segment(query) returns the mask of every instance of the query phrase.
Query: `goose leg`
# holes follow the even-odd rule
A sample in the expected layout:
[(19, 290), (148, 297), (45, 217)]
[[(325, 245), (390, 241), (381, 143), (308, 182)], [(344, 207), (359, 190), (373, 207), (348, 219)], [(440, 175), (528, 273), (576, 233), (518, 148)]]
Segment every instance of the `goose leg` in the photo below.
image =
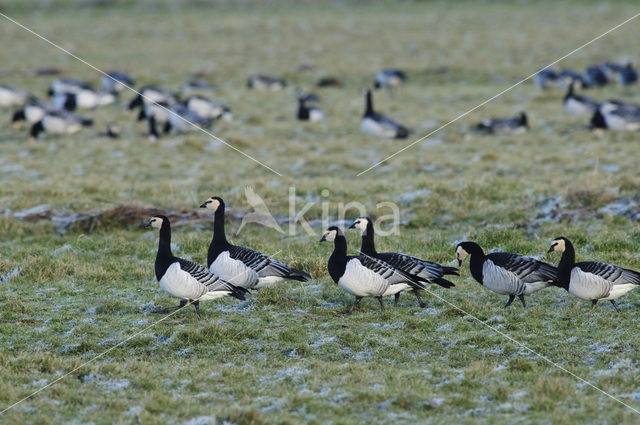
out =
[(181, 300), (179, 305), (178, 306), (162, 308), (156, 309), (152, 311), (152, 313), (157, 314), (164, 314), (172, 312), (180, 309), (186, 305), (187, 304), (187, 300)]
[(610, 301), (615, 308), (617, 312), (621, 312), (620, 311), (619, 307), (615, 300), (611, 299), (613, 300), (610, 300)]
[(524, 308), (526, 308), (526, 304), (524, 296), (524, 294), (519, 295), (518, 297), (520, 300)]
[(351, 307), (346, 311), (345, 310), (345, 314), (351, 314), (354, 309), (359, 303), (361, 301), (362, 297), (355, 296), (355, 300)]
[(425, 308), (426, 306), (426, 304), (422, 299), (419, 292), (417, 292), (419, 291), (414, 289), (412, 292), (416, 297), (418, 301), (421, 308)]
[(383, 301), (382, 296), (380, 296), (375, 298), (379, 299), (378, 300), (380, 304), (381, 310), (382, 311), (383, 311), (384, 313), (385, 309)]
[(400, 298), (400, 294), (399, 292), (394, 295), (394, 307), (397, 307), (399, 298)]
[(194, 305), (196, 313), (199, 319), (201, 319), (200, 311), (199, 306), (199, 302), (200, 301), (196, 300), (191, 303)]
[(515, 295), (509, 295), (509, 297), (508, 301), (504, 306), (503, 308), (505, 308), (509, 307), (514, 300), (515, 299)]
[(592, 309), (595, 307), (598, 301), (599, 300), (596, 299), (592, 300)]

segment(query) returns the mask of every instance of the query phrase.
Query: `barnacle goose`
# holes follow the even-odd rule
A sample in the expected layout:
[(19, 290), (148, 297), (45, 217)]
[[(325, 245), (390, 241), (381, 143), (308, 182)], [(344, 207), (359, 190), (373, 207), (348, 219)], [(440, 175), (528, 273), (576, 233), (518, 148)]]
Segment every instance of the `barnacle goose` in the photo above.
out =
[(599, 107), (599, 103), (593, 99), (586, 96), (575, 94), (574, 87), (576, 82), (572, 81), (568, 84), (568, 89), (564, 99), (564, 107), (567, 112), (571, 114), (577, 115), (594, 114)]
[(314, 93), (310, 92), (308, 92), (300, 88), (296, 88), (295, 92), (298, 99), (302, 99), (307, 102), (320, 102), (321, 100), (320, 96)]
[(225, 214), (225, 202), (219, 197), (211, 197), (199, 206), (215, 211), (213, 236), (208, 251), (207, 264), (211, 271), (239, 286), (251, 289), (269, 286), (281, 281), (292, 280), (304, 282), (312, 277), (307, 273), (290, 267), (264, 254), (248, 248), (230, 244), (226, 238), (224, 226)]
[(93, 90), (92, 86), (87, 82), (75, 79), (67, 78), (62, 79), (57, 79), (52, 82), (48, 91), (48, 95), (51, 96), (64, 93), (73, 93), (78, 91), (82, 89)]
[(101, 81), (101, 86), (103, 91), (114, 94), (118, 94), (125, 90), (127, 87), (133, 87), (135, 83), (134, 79), (129, 75), (123, 72), (116, 71), (112, 71), (102, 76)]
[(7, 108), (19, 106), (23, 105), (27, 101), (29, 97), (29, 93), (23, 90), (14, 87), (8, 86), (0, 86), (0, 108)]
[(111, 104), (115, 102), (116, 98), (114, 94), (109, 92), (99, 91), (91, 89), (82, 88), (72, 92), (59, 92), (53, 95), (53, 103), (56, 108), (71, 111), (78, 109), (94, 109), (100, 106), (103, 106)]
[[(374, 241), (374, 227), (372, 221), (367, 217), (358, 217), (349, 228), (354, 228), (362, 231), (362, 239), (360, 253), (366, 255), (379, 259), (400, 270), (412, 276), (417, 276), (423, 279), (428, 283), (434, 283), (446, 288), (450, 288), (455, 286), (453, 283), (443, 278), (444, 275), (459, 275), (457, 268), (444, 266), (401, 253), (377, 253)], [(412, 290), (418, 301), (420, 306), (424, 308), (426, 305), (422, 299), (417, 289), (407, 282), (391, 285), (384, 295), (394, 295), (394, 304), (396, 306), (401, 292), (407, 290)]]
[(361, 123), (361, 130), (365, 133), (372, 136), (392, 139), (390, 138), (400, 139), (407, 138), (409, 134), (409, 130), (389, 117), (374, 111), (373, 107), (372, 92), (368, 88), (365, 92), (366, 106), (364, 114)]
[(212, 100), (202, 96), (196, 96), (194, 95), (185, 100), (185, 104), (189, 109), (195, 112), (204, 118), (216, 120), (221, 118), (226, 121), (233, 121), (233, 115), (231, 110), (225, 103), (216, 100)]
[(407, 79), (406, 73), (398, 69), (394, 68), (388, 68), (380, 71), (375, 75), (374, 86), (375, 89), (383, 88), (390, 89), (399, 85)]
[(595, 261), (575, 263), (575, 250), (573, 245), (566, 237), (557, 237), (547, 252), (562, 252), (562, 256), (558, 266), (558, 281), (553, 285), (563, 288), (573, 295), (584, 300), (591, 300), (593, 307), (600, 300), (609, 300), (618, 312), (620, 311), (615, 299), (640, 286), (640, 273), (611, 264)]
[(496, 118), (484, 120), (476, 125), (476, 130), (490, 134), (504, 133), (511, 134), (520, 134), (525, 132), (529, 129), (527, 116), (525, 112), (521, 112), (514, 117), (508, 118)]
[(200, 115), (186, 106), (185, 104), (177, 103), (170, 108), (171, 112), (169, 113), (168, 120), (165, 126), (165, 133), (173, 129), (179, 132), (186, 132), (198, 130), (198, 127), (205, 127), (211, 124), (211, 119)]
[(192, 302), (199, 317), (199, 302), (230, 296), (241, 300), (245, 300), (246, 289), (238, 287), (222, 279), (201, 265), (174, 256), (171, 251), (171, 231), (169, 219), (162, 215), (154, 215), (145, 226), (159, 229), (159, 243), (155, 263), (155, 274), (161, 288), (170, 295), (181, 300), (178, 306), (165, 308), (153, 311), (157, 313), (166, 313), (180, 309), (188, 302)]
[(45, 102), (40, 101), (36, 99), (31, 99), (20, 109), (16, 111), (12, 117), (12, 123), (16, 124), (20, 121), (26, 120), (29, 124), (34, 124), (42, 119), (46, 112), (53, 111), (57, 109), (52, 104)]
[(286, 85), (286, 82), (284, 80), (270, 76), (262, 74), (256, 74), (249, 77), (247, 84), (248, 88), (259, 90), (266, 90), (275, 91), (283, 89)]
[(508, 307), (517, 295), (522, 304), (526, 308), (524, 296), (533, 293), (550, 285), (557, 280), (557, 269), (553, 266), (530, 257), (512, 253), (498, 252), (486, 255), (480, 246), (474, 242), (465, 241), (458, 244), (456, 248), (456, 256), (460, 266), (466, 257), (470, 255), (470, 271), (475, 280), (491, 291), (503, 295), (508, 295), (509, 299), (504, 308)]
[(591, 128), (596, 128), (627, 131), (634, 131), (640, 129), (640, 106), (633, 104), (615, 100), (605, 102), (601, 104), (594, 114), (591, 120)]
[(93, 124), (93, 120), (76, 115), (70, 112), (52, 110), (54, 111), (46, 111), (40, 120), (31, 126), (30, 137), (35, 138), (42, 132), (58, 135), (73, 134), (77, 132), (83, 127), (90, 126)]
[(138, 108), (144, 109), (145, 106), (154, 103), (165, 103), (170, 105), (176, 102), (177, 100), (176, 96), (170, 91), (161, 87), (153, 85), (141, 87), (138, 93), (130, 102), (127, 108), (131, 110)]
[(563, 69), (558, 75), (558, 85), (562, 87), (566, 87), (571, 82), (577, 82), (581, 88), (588, 88), (589, 86), (581, 73), (571, 69)]
[(603, 65), (609, 72), (611, 74), (611, 78), (617, 82), (622, 85), (630, 85), (636, 83), (638, 80), (638, 73), (635, 67), (635, 63), (631, 61), (624, 65), (617, 63), (611, 62), (607, 62)]
[(425, 289), (424, 279), (415, 275), (411, 275), (377, 258), (361, 253), (356, 256), (347, 256), (347, 239), (338, 227), (333, 226), (328, 228), (319, 241), (334, 242), (334, 250), (328, 261), (328, 271), (332, 279), (344, 290), (355, 296), (354, 304), (345, 312), (349, 315), (363, 297), (377, 297), (381, 307), (384, 312), (383, 296), (387, 294), (390, 286), (409, 284), (412, 288)]
[(610, 81), (608, 68), (601, 64), (597, 64), (599, 65), (594, 65), (586, 69), (584, 73), (584, 79), (588, 86), (602, 86), (608, 84)]
[(556, 83), (558, 79), (558, 73), (554, 70), (550, 68), (546, 68), (534, 75), (533, 79), (534, 83), (539, 89), (544, 90), (548, 89), (551, 85)]
[(308, 121), (315, 122), (320, 121), (324, 119), (324, 114), (322, 110), (314, 106), (308, 106), (307, 103), (309, 100), (303, 95), (298, 95), (298, 104), (297, 119), (303, 121)]

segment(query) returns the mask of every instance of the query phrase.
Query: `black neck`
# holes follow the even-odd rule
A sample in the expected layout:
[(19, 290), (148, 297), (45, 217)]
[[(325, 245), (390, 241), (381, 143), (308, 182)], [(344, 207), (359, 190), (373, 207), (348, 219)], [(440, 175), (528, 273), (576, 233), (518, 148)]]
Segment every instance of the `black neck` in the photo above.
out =
[(329, 273), (333, 280), (337, 283), (340, 278), (344, 273), (346, 268), (347, 258), (347, 243), (346, 238), (342, 235), (337, 235), (334, 244), (334, 250), (328, 261), (328, 269)]
[(558, 266), (558, 279), (560, 284), (559, 286), (564, 288), (568, 290), (571, 272), (571, 271), (575, 264), (575, 250), (573, 244), (569, 240), (565, 240), (565, 249), (562, 255), (560, 262)]
[(210, 267), (220, 253), (229, 249), (230, 245), (226, 238), (224, 225), (225, 217), (225, 211), (224, 204), (221, 204), (215, 212), (213, 237), (208, 250), (207, 261), (207, 266)]
[(361, 253), (371, 256), (373, 256), (378, 253), (375, 248), (374, 237), (374, 228), (372, 222), (368, 220), (366, 229), (363, 231), (362, 236)]
[(471, 273), (475, 280), (482, 284), (483, 282), (483, 271), (482, 273), (483, 266), (486, 256), (482, 248), (478, 244), (474, 243), (471, 243), (463, 248), (469, 253), (470, 257), (470, 269)]
[(366, 107), (364, 115), (365, 117), (373, 115), (374, 113), (373, 109), (372, 94), (370, 90), (369, 89), (366, 93)]
[(298, 113), (298, 119), (309, 119), (309, 108), (307, 108), (304, 98), (299, 98), (298, 100), (299, 104)]
[(565, 96), (565, 100), (569, 98), (574, 96), (574, 82), (572, 81), (569, 83), (568, 90)]
[(173, 261), (174, 257), (171, 251), (171, 230), (169, 221), (164, 220), (160, 229), (159, 238), (158, 250), (155, 262), (155, 271), (156, 277), (159, 281)]

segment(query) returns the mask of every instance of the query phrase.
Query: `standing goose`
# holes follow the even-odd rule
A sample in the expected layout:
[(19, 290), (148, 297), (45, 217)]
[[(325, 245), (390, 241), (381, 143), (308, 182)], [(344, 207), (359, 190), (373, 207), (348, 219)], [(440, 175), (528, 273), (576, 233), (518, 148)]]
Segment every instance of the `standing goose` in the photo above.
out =
[[(365, 255), (379, 259), (400, 270), (411, 276), (420, 278), (429, 283), (434, 283), (446, 288), (450, 288), (455, 286), (453, 283), (443, 278), (444, 275), (459, 275), (458, 270), (453, 267), (444, 267), (439, 264), (427, 261), (401, 253), (377, 253), (374, 241), (374, 227), (372, 221), (367, 217), (360, 217), (353, 222), (350, 228), (358, 229), (362, 231), (362, 240), (360, 252)], [(426, 307), (417, 289), (408, 282), (391, 285), (384, 295), (394, 295), (394, 304), (396, 306), (401, 292), (405, 290), (411, 290), (416, 297), (421, 307)]]
[(506, 118), (494, 118), (485, 120), (475, 126), (477, 130), (491, 134), (503, 133), (510, 134), (520, 134), (525, 132), (529, 129), (528, 122), (528, 118), (525, 112), (521, 112), (514, 117)]
[(347, 241), (339, 227), (332, 226), (327, 229), (320, 241), (334, 242), (334, 250), (328, 261), (328, 272), (336, 284), (346, 291), (355, 296), (354, 304), (345, 312), (349, 315), (363, 297), (374, 297), (378, 299), (382, 311), (384, 311), (383, 296), (387, 294), (390, 286), (409, 284), (412, 288), (425, 289), (424, 280), (416, 276), (412, 276), (403, 271), (398, 269), (383, 261), (371, 256), (362, 253), (356, 256), (347, 256)]
[(174, 297), (181, 299), (179, 306), (165, 308), (153, 311), (157, 313), (166, 313), (180, 309), (188, 302), (192, 302), (199, 317), (199, 302), (230, 296), (241, 300), (245, 299), (246, 290), (235, 286), (217, 276), (201, 265), (174, 256), (171, 251), (171, 232), (170, 223), (167, 217), (162, 215), (154, 215), (145, 227), (159, 228), (159, 243), (155, 263), (155, 274), (161, 288)]
[(568, 113), (576, 115), (590, 115), (596, 112), (600, 105), (598, 102), (593, 99), (586, 96), (578, 95), (574, 92), (575, 81), (570, 81), (568, 84), (568, 89), (564, 99), (564, 108)]
[(77, 132), (83, 127), (90, 126), (94, 123), (92, 119), (84, 118), (66, 111), (45, 111), (45, 112), (41, 119), (32, 126), (30, 132), (30, 137), (35, 138), (42, 132), (58, 135), (69, 135)]
[(266, 287), (282, 281), (293, 280), (304, 282), (312, 277), (307, 273), (290, 267), (264, 254), (248, 248), (230, 244), (226, 238), (224, 226), (225, 214), (225, 203), (220, 197), (211, 197), (199, 207), (215, 211), (213, 237), (208, 250), (207, 265), (211, 271), (238, 286), (250, 289)]
[(478, 243), (465, 241), (458, 244), (456, 248), (456, 255), (460, 266), (466, 257), (470, 255), (470, 271), (475, 280), (491, 291), (500, 294), (510, 296), (504, 307), (509, 307), (517, 295), (525, 308), (526, 306), (524, 296), (533, 293), (550, 285), (557, 281), (557, 269), (553, 266), (530, 257), (512, 253), (498, 252), (486, 255)]
[(374, 111), (373, 106), (372, 94), (370, 89), (367, 89), (365, 93), (366, 99), (366, 108), (361, 123), (361, 130), (368, 135), (390, 139), (400, 139), (407, 138), (409, 134), (409, 130), (389, 117)]
[(615, 300), (640, 285), (640, 273), (611, 264), (595, 261), (575, 263), (575, 250), (573, 245), (566, 237), (559, 237), (554, 240), (548, 252), (563, 252), (558, 268), (558, 280), (554, 285), (563, 288), (573, 295), (584, 300), (591, 300), (593, 307), (600, 300), (609, 300), (619, 313), (620, 310)]

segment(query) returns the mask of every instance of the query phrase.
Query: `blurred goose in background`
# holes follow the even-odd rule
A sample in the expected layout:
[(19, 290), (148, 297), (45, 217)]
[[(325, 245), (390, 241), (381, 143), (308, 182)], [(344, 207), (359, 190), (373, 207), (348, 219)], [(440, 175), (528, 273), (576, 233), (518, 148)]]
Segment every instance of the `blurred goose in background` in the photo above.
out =
[(48, 91), (48, 96), (54, 96), (58, 94), (69, 93), (74, 93), (82, 89), (93, 90), (92, 86), (88, 82), (70, 78), (66, 78), (62, 79), (57, 79), (52, 82)]
[(631, 61), (623, 65), (618, 63), (612, 62), (607, 62), (603, 65), (609, 72), (611, 79), (615, 80), (618, 84), (625, 85), (630, 85), (636, 83), (638, 80), (638, 73), (635, 67), (635, 61)]
[(582, 95), (576, 95), (574, 88), (576, 84), (574, 80), (568, 83), (568, 89), (564, 99), (564, 108), (568, 113), (576, 115), (591, 115), (596, 112), (600, 104), (593, 99)]
[(127, 86), (131, 88), (135, 85), (134, 79), (129, 75), (123, 72), (116, 71), (112, 71), (107, 73), (107, 75), (103, 75), (101, 79), (101, 87), (104, 92), (115, 94), (119, 94), (127, 88)]
[(300, 88), (296, 88), (295, 92), (298, 99), (302, 99), (306, 102), (319, 102), (321, 101), (321, 97), (314, 93), (310, 92), (308, 92)]
[(32, 97), (25, 105), (14, 113), (12, 118), (12, 122), (15, 126), (18, 122), (26, 120), (29, 124), (34, 124), (41, 120), (47, 111), (48, 112), (57, 110), (52, 103), (40, 101)]
[(558, 79), (558, 73), (551, 68), (546, 68), (534, 75), (533, 79), (534, 83), (539, 89), (544, 90), (548, 89), (553, 85), (555, 85)]
[[(379, 259), (417, 279), (421, 279), (430, 284), (436, 284), (445, 288), (450, 288), (456, 285), (442, 277), (446, 275), (459, 275), (457, 268), (444, 266), (404, 254), (398, 253), (378, 253), (375, 247), (373, 222), (367, 217), (358, 217), (349, 228), (357, 229), (362, 231), (362, 239), (360, 253), (369, 256)], [(390, 295), (394, 295), (394, 305), (397, 305), (401, 292), (407, 290), (411, 290), (416, 297), (421, 307), (427, 307), (419, 294), (419, 290), (407, 282), (397, 284), (390, 285), (384, 296)]]
[(584, 80), (588, 86), (603, 86), (609, 83), (610, 81), (608, 74), (609, 73), (608, 68), (601, 64), (600, 64), (598, 65), (594, 65), (586, 69), (583, 75)]
[(247, 84), (248, 88), (259, 90), (266, 90), (275, 91), (283, 89), (286, 85), (286, 82), (284, 80), (274, 77), (262, 74), (256, 74), (249, 77)]
[(361, 130), (365, 133), (372, 136), (390, 139), (400, 139), (407, 138), (409, 134), (409, 130), (389, 117), (374, 111), (373, 106), (372, 93), (370, 89), (365, 90), (365, 99), (366, 103), (365, 110), (361, 123)]
[(563, 288), (573, 295), (584, 300), (590, 300), (594, 308), (599, 300), (609, 300), (618, 312), (620, 311), (615, 299), (640, 286), (640, 273), (611, 264), (595, 261), (575, 263), (575, 250), (573, 245), (566, 237), (559, 237), (554, 240), (548, 252), (561, 252), (562, 256), (558, 268), (558, 281), (552, 285)]
[(557, 280), (557, 272), (556, 267), (527, 256), (512, 253), (498, 252), (485, 254), (482, 248), (475, 242), (466, 241), (458, 244), (456, 248), (456, 256), (460, 266), (466, 257), (470, 255), (470, 271), (475, 280), (490, 291), (503, 295), (508, 295), (509, 299), (504, 308), (509, 307), (517, 295), (522, 304), (526, 308), (524, 296), (533, 293), (550, 285)]
[(181, 87), (181, 91), (185, 96), (194, 95), (205, 92), (208, 93), (214, 90), (213, 86), (206, 81), (202, 80), (194, 80), (183, 84)]
[[(141, 111), (144, 111), (144, 107), (153, 103), (163, 103), (171, 105), (178, 101), (176, 97), (171, 91), (155, 85), (149, 85), (151, 86), (146, 86), (140, 89), (138, 93), (130, 102), (127, 108), (131, 110), (141, 107)], [(145, 119), (144, 115), (143, 117), (138, 119)]]
[(419, 277), (410, 275), (377, 258), (362, 253), (356, 256), (347, 256), (347, 242), (345, 236), (338, 227), (333, 226), (328, 228), (319, 241), (334, 242), (334, 249), (328, 261), (327, 268), (331, 277), (340, 288), (355, 296), (355, 300), (353, 304), (345, 313), (350, 314), (363, 297), (374, 297), (378, 299), (382, 311), (384, 311), (384, 304), (382, 298), (389, 290), (391, 286), (408, 284), (415, 289), (425, 289), (424, 280)]
[(40, 121), (36, 122), (31, 128), (30, 133), (31, 138), (37, 138), (40, 133), (44, 132), (48, 134), (59, 135), (67, 135), (76, 133), (83, 127), (90, 126), (93, 124), (93, 120), (79, 116), (67, 111), (59, 110), (55, 111), (46, 111)]
[(315, 122), (320, 121), (324, 119), (324, 114), (322, 110), (318, 107), (306, 105), (308, 101), (309, 102), (308, 98), (304, 92), (300, 92), (302, 93), (298, 93), (298, 104), (297, 119), (303, 121), (308, 121)]
[(476, 130), (490, 134), (502, 133), (513, 134), (520, 134), (525, 132), (529, 129), (527, 116), (525, 112), (521, 112), (514, 117), (506, 118), (496, 118), (484, 120), (476, 125)]
[(562, 69), (558, 74), (557, 82), (559, 86), (564, 87), (568, 87), (569, 83), (574, 82), (576, 85), (576, 87), (587, 88), (588, 86), (582, 74), (574, 70), (570, 69)]
[(245, 299), (246, 290), (238, 287), (222, 279), (199, 264), (174, 256), (171, 251), (171, 229), (169, 219), (162, 215), (154, 215), (145, 226), (159, 229), (159, 243), (155, 261), (155, 274), (161, 288), (170, 295), (181, 300), (178, 306), (155, 310), (154, 313), (164, 314), (178, 310), (190, 302), (194, 305), (198, 317), (200, 317), (199, 302), (230, 296), (241, 300)]
[(92, 89), (81, 88), (73, 92), (60, 92), (53, 95), (53, 105), (58, 109), (64, 109), (68, 111), (73, 111), (77, 109), (94, 109), (100, 106), (105, 106), (114, 103), (116, 99), (115, 95), (112, 93), (101, 91), (96, 91)]
[(640, 106), (625, 102), (613, 100), (602, 103), (593, 116), (591, 120), (591, 128), (608, 129), (620, 131), (635, 131), (640, 129)]
[(0, 108), (8, 108), (22, 106), (30, 97), (29, 93), (23, 90), (14, 87), (8, 86), (0, 86)]
[(374, 84), (374, 88), (378, 89), (383, 88), (387, 89), (388, 93), (391, 94), (392, 89), (398, 86), (404, 82), (407, 78), (406, 73), (398, 69), (394, 68), (388, 68), (382, 70), (375, 75)]
[(226, 121), (233, 121), (233, 114), (230, 108), (224, 102), (209, 99), (203, 96), (191, 96), (184, 102), (187, 108), (195, 112), (202, 117), (213, 120), (222, 119)]

